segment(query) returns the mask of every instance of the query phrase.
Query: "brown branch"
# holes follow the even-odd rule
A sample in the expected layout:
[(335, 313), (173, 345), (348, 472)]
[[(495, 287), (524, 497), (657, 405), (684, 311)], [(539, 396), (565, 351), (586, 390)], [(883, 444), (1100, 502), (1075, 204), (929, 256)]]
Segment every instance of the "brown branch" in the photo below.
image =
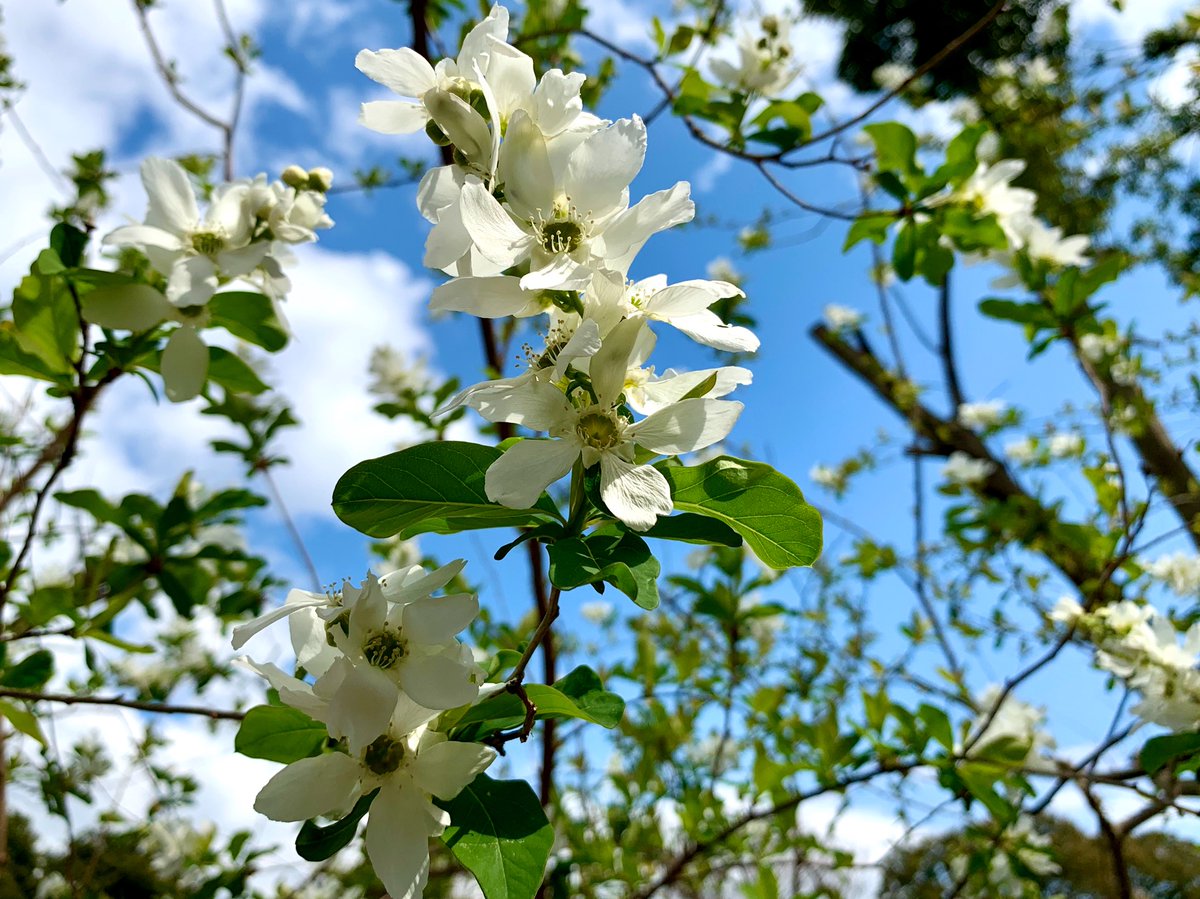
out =
[(965, 400), (958, 371), (954, 348), (951, 315), (950, 273), (946, 272), (939, 289), (939, 353), (941, 358), (946, 386), (951, 408), (951, 418), (958, 419), (959, 410)]
[(1119, 899), (1132, 899), (1134, 895), (1127, 864), (1124, 856), (1123, 837), (1116, 829), (1107, 817), (1099, 800), (1095, 795), (1090, 785), (1081, 782), (1080, 788), (1096, 817), (1101, 832), (1109, 847), (1109, 854), (1112, 864)]
[(33, 702), (51, 702), (70, 705), (91, 705), (119, 707), (164, 714), (181, 714), (201, 716), (216, 720), (230, 720), (241, 721), (245, 716), (244, 712), (229, 710), (220, 710), (197, 706), (130, 700), (119, 697), (91, 696), (67, 694), (51, 694), (19, 689), (0, 687), (0, 697), (9, 698)]

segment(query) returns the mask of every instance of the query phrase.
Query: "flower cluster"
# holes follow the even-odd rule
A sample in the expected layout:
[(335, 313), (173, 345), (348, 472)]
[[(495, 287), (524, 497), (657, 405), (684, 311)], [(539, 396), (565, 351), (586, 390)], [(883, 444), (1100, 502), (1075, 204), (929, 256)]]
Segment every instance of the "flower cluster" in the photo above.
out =
[(1164, 555), (1153, 561), (1142, 561), (1142, 566), (1150, 576), (1166, 583), (1174, 593), (1182, 597), (1195, 597), (1200, 591), (1200, 556), (1179, 552), (1172, 554)]
[(378, 790), (371, 804), (365, 839), (368, 857), (392, 897), (407, 899), (421, 894), (428, 875), (428, 839), (442, 832), (450, 819), (430, 798), (452, 799), (492, 762), (496, 751), (478, 744), (451, 741), (433, 725), (441, 711), (470, 704), (477, 700), (483, 675), (470, 649), (455, 638), (478, 614), (478, 598), (469, 594), (432, 595), (454, 581), (465, 563), (457, 560), (430, 573), (415, 565), (377, 579), (372, 573), (357, 587), (346, 582), (340, 592), (321, 595), (293, 589), (283, 605), (234, 630), (233, 645), (236, 650), (263, 628), (287, 618), (298, 666), (314, 678), (311, 683), (289, 675), (274, 665), (245, 661), (277, 690), (281, 701), (325, 725), (336, 749), (291, 763), (267, 782), (256, 798), (255, 809), (276, 821), (302, 821), (324, 815), (343, 817), (364, 796)]
[(528, 347), (524, 373), (468, 387), (444, 407), (471, 406), (489, 421), (516, 424), (550, 436), (514, 443), (487, 471), (485, 487), (489, 499), (515, 509), (531, 507), (546, 488), (572, 471), (599, 467), (601, 498), (611, 513), (633, 529), (645, 530), (673, 509), (668, 481), (645, 459), (700, 450), (725, 438), (742, 410), (742, 404), (720, 398), (750, 381), (750, 372), (736, 367), (660, 374), (646, 364), (656, 341), (648, 322), (667, 324), (701, 344), (731, 352), (754, 352), (759, 341), (748, 329), (727, 325), (708, 307), (743, 291), (726, 281), (690, 280), (670, 285), (664, 275), (630, 280), (632, 260), (650, 236), (694, 217), (686, 181), (630, 204), (629, 185), (644, 164), (647, 129), (638, 117), (607, 122), (582, 109), (583, 75), (553, 69), (536, 79), (532, 59), (507, 43), (508, 12), (499, 5), (465, 37), (458, 57), (431, 65), (409, 48), (361, 52), (357, 68), (405, 99), (364, 103), (361, 122), (386, 134), (424, 130), (452, 162), (428, 172), (418, 190), (419, 211), (434, 225), (426, 243), (425, 263), (453, 277), (433, 291), (432, 309), (467, 313), (484, 318), (538, 318), (542, 345)]
[(171, 160), (149, 157), (140, 168), (149, 203), (144, 223), (121, 226), (104, 237), (104, 244), (140, 252), (162, 279), (161, 288), (144, 284), (92, 291), (85, 299), (84, 313), (88, 320), (103, 327), (142, 332), (169, 320), (179, 323), (163, 351), (161, 369), (168, 398), (177, 403), (197, 396), (207, 378), (208, 351), (198, 332), (210, 322), (209, 302), (220, 287), (237, 279), (252, 285), (271, 299), (282, 321), (278, 305), (291, 287), (282, 266), (292, 258), (288, 246), (317, 240), (316, 231), (333, 226), (324, 208), (333, 175), (324, 167), (307, 171), (291, 165), (278, 181), (268, 183), (265, 175), (217, 185), (203, 214), (187, 171)]
[(745, 30), (738, 38), (736, 48), (738, 57), (736, 62), (715, 58), (709, 65), (716, 80), (733, 91), (774, 96), (786, 89), (795, 79), (799, 72), (790, 38), (792, 21), (768, 14), (758, 21), (758, 35)]
[(1063, 597), (1049, 616), (1054, 620), (1073, 625), (1096, 646), (1096, 665), (1123, 680), (1143, 697), (1132, 711), (1143, 719), (1174, 730), (1192, 730), (1200, 724), (1200, 622), (1186, 632), (1181, 644), (1177, 629), (1170, 619), (1150, 606), (1132, 601), (1117, 602), (1088, 613), (1071, 597)]
[(1035, 830), (1032, 816), (1021, 814), (1015, 821), (996, 832), (992, 826), (969, 826), (966, 832), (967, 843), (949, 860), (950, 876), (964, 884), (960, 895), (992, 899), (1003, 897), (1018, 899), (1045, 895), (1036, 883), (1036, 879), (1052, 876), (1061, 870), (1054, 858), (1050, 837)]

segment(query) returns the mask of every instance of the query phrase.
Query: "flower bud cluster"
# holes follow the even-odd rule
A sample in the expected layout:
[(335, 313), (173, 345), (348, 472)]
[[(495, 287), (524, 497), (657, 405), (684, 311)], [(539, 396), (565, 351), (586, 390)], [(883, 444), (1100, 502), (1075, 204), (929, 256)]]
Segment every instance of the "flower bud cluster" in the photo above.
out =
[(628, 275), (636, 254), (652, 235), (694, 217), (689, 185), (684, 181), (630, 205), (629, 187), (646, 157), (646, 125), (637, 117), (607, 122), (582, 108), (583, 75), (553, 69), (536, 79), (532, 59), (507, 42), (509, 12), (499, 5), (465, 37), (458, 56), (432, 65), (409, 48), (360, 52), (355, 63), (362, 72), (406, 99), (365, 102), (360, 119), (367, 128), (386, 133), (426, 132), (450, 162), (425, 174), (418, 191), (418, 207), (433, 227), (426, 244), (425, 263), (452, 276), (434, 291), (431, 308), (493, 319), (534, 319), (542, 339), (526, 348), (521, 374), (468, 387), (444, 407), (470, 406), (490, 421), (512, 423), (549, 434), (549, 439), (519, 441), (488, 469), (485, 486), (489, 499), (512, 508), (530, 508), (547, 487), (575, 469), (599, 467), (601, 496), (609, 511), (631, 528), (644, 531), (673, 509), (668, 482), (658, 470), (634, 457), (639, 448), (652, 456), (692, 452), (715, 444), (728, 434), (741, 411), (741, 403), (720, 399), (752, 378), (747, 370), (731, 366), (694, 372), (657, 371), (646, 364), (656, 341), (648, 322), (667, 324), (702, 344), (729, 352), (753, 352), (759, 341), (749, 330), (724, 323), (709, 307), (743, 293), (734, 283), (695, 279), (671, 285), (663, 275), (634, 280)]
[(357, 587), (346, 581), (340, 591), (322, 595), (294, 589), (283, 605), (233, 630), (235, 650), (267, 626), (287, 618), (298, 665), (313, 682), (288, 675), (275, 665), (245, 661), (277, 691), (281, 701), (325, 725), (336, 749), (289, 764), (267, 783), (256, 797), (255, 810), (277, 821), (302, 821), (324, 815), (343, 817), (364, 796), (376, 790), (366, 831), (366, 854), (392, 897), (407, 899), (421, 895), (428, 874), (428, 838), (442, 834), (450, 816), (432, 804), (432, 797), (452, 799), (494, 760), (495, 750), (478, 744), (453, 742), (433, 725), (441, 712), (476, 702), (484, 676), (470, 648), (455, 638), (479, 613), (478, 599), (470, 594), (432, 595), (452, 584), (464, 567), (461, 559), (429, 573), (415, 565), (378, 578), (371, 574)]

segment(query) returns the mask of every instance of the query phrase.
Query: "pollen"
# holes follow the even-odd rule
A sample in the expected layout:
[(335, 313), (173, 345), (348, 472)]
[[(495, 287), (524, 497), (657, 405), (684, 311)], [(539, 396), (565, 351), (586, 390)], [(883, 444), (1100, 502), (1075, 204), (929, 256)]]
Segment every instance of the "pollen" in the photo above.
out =
[(587, 444), (599, 450), (609, 449), (619, 443), (622, 429), (612, 413), (590, 412), (580, 416), (576, 428), (579, 437)]
[(403, 762), (406, 750), (403, 744), (384, 734), (375, 740), (365, 750), (363, 756), (363, 764), (371, 771), (380, 776), (389, 774), (397, 770)]
[(405, 643), (395, 631), (389, 630), (372, 632), (363, 643), (363, 653), (368, 663), (375, 667), (386, 670), (394, 666), (404, 657), (406, 650)]
[(557, 254), (568, 254), (574, 252), (582, 243), (584, 235), (583, 230), (579, 224), (572, 220), (551, 222), (544, 225), (540, 231), (541, 244), (548, 253)]
[(199, 254), (210, 257), (214, 256), (225, 248), (226, 242), (224, 235), (216, 231), (199, 231), (191, 233), (191, 243), (194, 250)]

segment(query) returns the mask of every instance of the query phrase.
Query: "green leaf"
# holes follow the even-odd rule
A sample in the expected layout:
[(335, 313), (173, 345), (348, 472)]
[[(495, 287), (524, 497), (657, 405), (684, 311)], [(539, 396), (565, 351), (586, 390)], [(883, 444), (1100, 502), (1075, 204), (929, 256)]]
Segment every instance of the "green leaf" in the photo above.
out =
[(670, 485), (675, 509), (720, 520), (741, 536), (764, 564), (776, 570), (810, 565), (820, 553), (822, 542), (822, 525), (819, 513), (806, 502), (799, 487), (768, 464), (722, 456), (698, 466), (658, 466)]
[(235, 737), (234, 746), (235, 751), (248, 757), (265, 759), (286, 764), (319, 754), (327, 741), (328, 735), (325, 727), (300, 711), (286, 706), (262, 705), (248, 710)]
[(37, 719), (32, 712), (6, 700), (0, 699), (0, 717), (6, 718), (16, 730), (36, 740), (44, 746), (48, 745)]
[(51, 229), (49, 241), (50, 245), (63, 265), (67, 267), (74, 267), (79, 265), (82, 260), (83, 252), (89, 239), (85, 232), (66, 223), (58, 223)]
[(366, 815), (379, 790), (377, 788), (359, 799), (349, 814), (333, 824), (321, 826), (316, 824), (311, 820), (304, 822), (297, 836), (295, 845), (298, 856), (308, 861), (323, 861), (347, 845), (355, 835), (359, 821)]
[(536, 794), (525, 780), (497, 781), (481, 774), (454, 799), (436, 803), (451, 814), (451, 823), (441, 838), (455, 856), (475, 877), (486, 899), (533, 899), (542, 882), (553, 844), (554, 833)]
[(208, 377), (228, 391), (256, 395), (263, 393), (268, 389), (268, 385), (261, 380), (251, 366), (237, 355), (219, 347), (209, 347), (210, 359)]
[(657, 586), (660, 566), (643, 539), (617, 525), (606, 525), (585, 536), (559, 540), (549, 546), (550, 579), (555, 586), (567, 590), (603, 581), (611, 584), (644, 609), (655, 609), (659, 601)]
[(906, 281), (910, 280), (915, 273), (917, 244), (916, 239), (916, 228), (910, 219), (904, 223), (900, 229), (893, 244), (892, 263), (893, 268), (900, 279)]
[(13, 321), (0, 322), (0, 375), (15, 375), (66, 384), (70, 382), (70, 369), (63, 370), (62, 366), (49, 364), (38, 355), (27, 351), (21, 344), (20, 338)]
[(1039, 302), (1019, 302), (995, 298), (988, 298), (979, 303), (979, 310), (983, 315), (995, 319), (1014, 322), (1037, 328), (1057, 328), (1057, 322), (1053, 314)]
[(1192, 732), (1166, 735), (1149, 739), (1138, 754), (1140, 762), (1147, 775), (1153, 775), (1176, 760), (1185, 759), (1200, 752), (1200, 733)]
[[(526, 695), (537, 709), (536, 718), (573, 718), (611, 728), (619, 723), (624, 711), (624, 700), (618, 695), (605, 690), (599, 677), (592, 669), (581, 665), (552, 686), (533, 684), (525, 685)], [(525, 719), (525, 706), (515, 693), (505, 692), (496, 694), (471, 707), (456, 723), (457, 728), (475, 724), (486, 725), (479, 730), (497, 730), (516, 726)]]
[(512, 510), (488, 500), (483, 487), (486, 469), (502, 454), (497, 448), (462, 442), (444, 441), (412, 447), (358, 464), (342, 475), (334, 489), (333, 510), (343, 522), (370, 536), (380, 538), (398, 535), (406, 539), (421, 533), (451, 533), (479, 528), (532, 526), (560, 519), (553, 503), (545, 494), (531, 510)]
[(894, 171), (904, 175), (918, 174), (920, 170), (916, 162), (916, 154), (917, 142), (914, 133), (904, 125), (894, 122), (867, 125), (863, 130), (870, 135), (875, 144), (879, 171)]
[(666, 539), (701, 545), (717, 545), (735, 547), (743, 545), (742, 537), (727, 525), (716, 519), (691, 513), (684, 513), (666, 517), (660, 517), (650, 529), (640, 534), (644, 537)]
[(46, 249), (36, 260), (29, 275), (22, 279), (14, 294), (12, 309), (13, 321), (16, 327), (15, 337), (22, 350), (40, 360), (48, 370), (60, 375), (69, 376), (72, 369), (72, 361), (79, 353), (80, 324), (75, 305), (64, 281), (59, 275), (64, 269), (54, 250)]
[(935, 173), (934, 178), (956, 184), (973, 173), (977, 167), (977, 145), (988, 129), (987, 125), (980, 123), (967, 126), (951, 140), (946, 150), (946, 161)]
[(287, 329), (277, 316), (274, 305), (268, 296), (253, 292), (234, 291), (214, 294), (207, 305), (210, 315), (210, 323), (215, 326), (223, 327), (232, 334), (271, 352), (277, 352), (285, 347), (289, 338)]
[(11, 688), (28, 690), (41, 688), (54, 673), (54, 655), (48, 650), (42, 649), (33, 652), (16, 664), (0, 673), (0, 685)]

